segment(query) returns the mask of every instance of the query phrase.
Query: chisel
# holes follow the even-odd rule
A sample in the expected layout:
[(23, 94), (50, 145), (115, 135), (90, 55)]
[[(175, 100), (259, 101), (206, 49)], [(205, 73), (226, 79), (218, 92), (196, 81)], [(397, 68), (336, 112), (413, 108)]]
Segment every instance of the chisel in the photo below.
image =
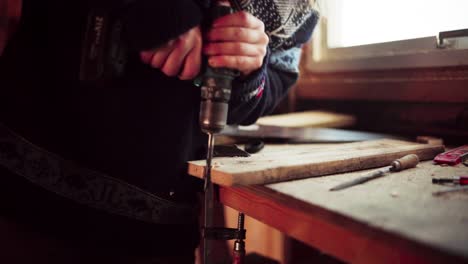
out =
[(392, 171), (393, 172), (397, 172), (406, 169), (414, 167), (419, 163), (419, 159), (417, 155), (413, 154), (409, 154), (399, 159), (395, 160), (388, 166), (372, 172), (364, 176), (351, 181), (340, 184), (330, 189), (330, 191), (337, 191), (367, 182), (371, 180), (379, 178), (385, 175), (385, 173)]

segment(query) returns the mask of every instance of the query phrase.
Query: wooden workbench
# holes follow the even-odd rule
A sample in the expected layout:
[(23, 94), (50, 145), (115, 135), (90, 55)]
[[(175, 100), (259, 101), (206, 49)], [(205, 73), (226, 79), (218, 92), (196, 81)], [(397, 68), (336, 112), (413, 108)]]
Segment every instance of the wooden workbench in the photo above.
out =
[(461, 165), (454, 167), (443, 167), (434, 165), (429, 161), (419, 164), (416, 168), (394, 174), (357, 186), (337, 192), (328, 192), (329, 188), (337, 184), (362, 175), (365, 171), (339, 174), (260, 186), (228, 187), (220, 187), (220, 201), (225, 204), (275, 228), (296, 239), (347, 262), (359, 263), (468, 263), (468, 192), (453, 193), (438, 197), (431, 195), (434, 191), (450, 188), (431, 184), (431, 177), (448, 177), (458, 175), (468, 175), (468, 167)]

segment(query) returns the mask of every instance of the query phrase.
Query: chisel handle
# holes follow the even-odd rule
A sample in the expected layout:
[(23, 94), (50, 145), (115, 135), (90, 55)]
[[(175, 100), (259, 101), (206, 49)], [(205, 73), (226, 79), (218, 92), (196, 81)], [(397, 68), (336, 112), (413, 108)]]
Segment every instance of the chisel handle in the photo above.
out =
[(396, 160), (391, 163), (391, 171), (399, 171), (414, 167), (419, 163), (419, 159), (417, 155), (413, 154), (410, 154)]

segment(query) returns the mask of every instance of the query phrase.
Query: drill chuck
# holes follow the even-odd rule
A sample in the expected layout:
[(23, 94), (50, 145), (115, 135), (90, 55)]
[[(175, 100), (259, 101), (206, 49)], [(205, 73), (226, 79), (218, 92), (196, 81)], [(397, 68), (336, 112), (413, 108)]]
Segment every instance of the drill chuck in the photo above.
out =
[(227, 69), (219, 68), (221, 69), (208, 68), (204, 76), (201, 90), (201, 94), (200, 117), (199, 115), (201, 129), (205, 132), (214, 133), (218, 133), (225, 127), (228, 113), (228, 104), (230, 99), (232, 86), (231, 84), (236, 75), (234, 71)]
[(227, 103), (209, 101), (201, 102), (200, 116), (201, 128), (203, 132), (208, 133), (219, 133), (223, 129), (226, 124), (228, 108)]
[[(227, 121), (228, 111), (228, 105), (231, 95), (232, 82), (238, 74), (238, 72), (234, 70), (226, 68), (213, 68), (208, 66), (203, 76), (201, 92), (201, 100), (199, 120), (202, 131), (209, 133), (219, 133), (225, 126)], [(211, 9), (211, 18), (215, 19), (233, 12), (233, 11), (229, 6), (217, 5)]]

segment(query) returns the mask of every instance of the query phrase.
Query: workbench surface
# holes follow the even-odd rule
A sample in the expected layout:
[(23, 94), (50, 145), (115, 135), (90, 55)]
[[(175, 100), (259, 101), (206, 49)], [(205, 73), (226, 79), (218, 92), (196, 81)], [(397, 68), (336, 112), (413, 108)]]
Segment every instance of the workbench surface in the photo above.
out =
[(342, 260), (357, 263), (447, 263), (468, 262), (468, 192), (449, 193), (442, 196), (433, 196), (433, 192), (452, 187), (431, 184), (431, 179), (436, 178), (468, 175), (468, 167), (460, 165), (453, 167), (434, 166), (431, 161), (421, 162), (416, 168), (396, 173), (391, 173), (384, 177), (340, 191), (330, 192), (330, 188), (338, 184), (361, 176), (369, 170), (285, 182), (261, 186), (229, 187), (220, 187), (220, 199), (222, 203), (261, 221), (291, 236)]

